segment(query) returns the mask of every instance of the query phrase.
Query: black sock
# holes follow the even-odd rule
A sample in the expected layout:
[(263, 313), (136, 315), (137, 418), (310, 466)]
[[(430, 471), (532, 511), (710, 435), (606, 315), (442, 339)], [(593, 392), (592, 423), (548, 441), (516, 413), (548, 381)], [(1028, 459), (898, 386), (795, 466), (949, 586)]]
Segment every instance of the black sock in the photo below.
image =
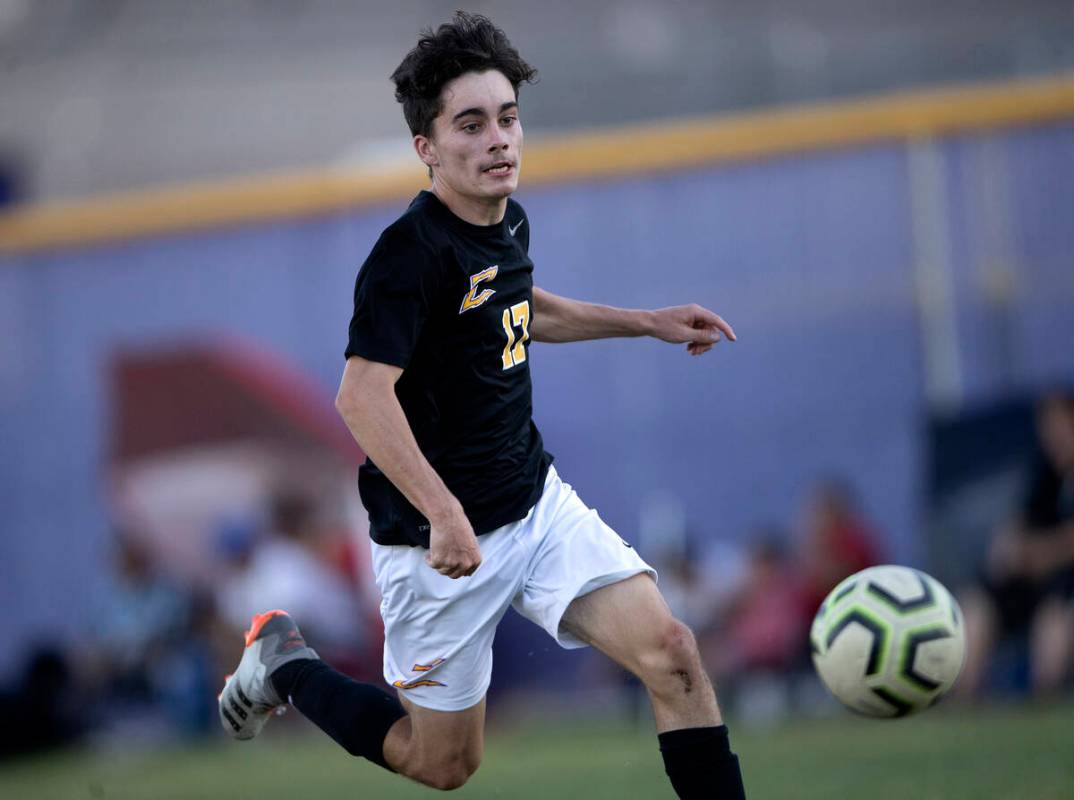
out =
[(383, 756), (383, 744), (391, 725), (407, 714), (396, 697), (373, 685), (360, 683), (336, 671), (322, 660), (295, 660), (283, 665), (269, 677), (279, 697), (287, 700), (352, 755), (363, 757), (391, 771)]
[(693, 728), (670, 731), (658, 735), (666, 772), (679, 798), (685, 800), (745, 800), (745, 793), (738, 758), (730, 749), (726, 724), (715, 727)]

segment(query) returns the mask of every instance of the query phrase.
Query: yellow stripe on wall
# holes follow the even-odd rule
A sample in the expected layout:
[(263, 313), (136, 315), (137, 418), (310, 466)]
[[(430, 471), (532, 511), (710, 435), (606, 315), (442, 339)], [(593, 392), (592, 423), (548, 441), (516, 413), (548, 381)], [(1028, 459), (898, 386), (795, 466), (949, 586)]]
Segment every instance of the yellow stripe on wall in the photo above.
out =
[[(747, 161), (807, 151), (1040, 123), (1074, 116), (1074, 74), (1050, 78), (899, 93), (880, 97), (616, 128), (538, 140), (527, 146), (522, 175), (524, 184), (563, 182), (675, 170), (706, 164)], [(428, 183), (422, 166), (416, 162), (413, 167), (384, 170), (341, 171), (325, 169), (181, 186), (70, 202), (19, 207), (0, 216), (0, 251), (21, 252), (332, 212), (366, 204), (406, 199)]]

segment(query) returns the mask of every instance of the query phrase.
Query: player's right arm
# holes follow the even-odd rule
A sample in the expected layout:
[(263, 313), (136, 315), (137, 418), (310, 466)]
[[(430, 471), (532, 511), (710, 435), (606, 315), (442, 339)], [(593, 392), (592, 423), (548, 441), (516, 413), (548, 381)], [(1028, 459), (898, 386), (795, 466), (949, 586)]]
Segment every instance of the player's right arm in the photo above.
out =
[(462, 507), (421, 452), (395, 392), (395, 385), (403, 371), (400, 367), (368, 360), (359, 356), (352, 356), (347, 360), (336, 401), (336, 407), (354, 437), (363, 450), (391, 482), (430, 522), (430, 549), (425, 561), (434, 569), (452, 579), (471, 575), (481, 563), (481, 554), (476, 537)]

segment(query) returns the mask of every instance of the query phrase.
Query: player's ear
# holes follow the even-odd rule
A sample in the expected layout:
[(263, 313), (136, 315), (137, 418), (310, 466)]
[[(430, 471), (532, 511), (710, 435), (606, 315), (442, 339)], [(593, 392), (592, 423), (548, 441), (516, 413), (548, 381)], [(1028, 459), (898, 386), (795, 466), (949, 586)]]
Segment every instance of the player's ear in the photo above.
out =
[(414, 136), (413, 143), (414, 148), (421, 161), (428, 167), (439, 166), (439, 159), (436, 152), (436, 146), (430, 138), (419, 134)]

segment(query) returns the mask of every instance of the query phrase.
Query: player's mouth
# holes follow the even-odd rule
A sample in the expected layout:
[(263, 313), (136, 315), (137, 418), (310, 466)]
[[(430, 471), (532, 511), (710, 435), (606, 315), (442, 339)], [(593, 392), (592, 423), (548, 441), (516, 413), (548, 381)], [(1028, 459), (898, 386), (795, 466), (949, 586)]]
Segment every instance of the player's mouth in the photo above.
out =
[(497, 176), (505, 176), (510, 174), (514, 168), (514, 164), (509, 161), (500, 161), (482, 170), (486, 174)]

